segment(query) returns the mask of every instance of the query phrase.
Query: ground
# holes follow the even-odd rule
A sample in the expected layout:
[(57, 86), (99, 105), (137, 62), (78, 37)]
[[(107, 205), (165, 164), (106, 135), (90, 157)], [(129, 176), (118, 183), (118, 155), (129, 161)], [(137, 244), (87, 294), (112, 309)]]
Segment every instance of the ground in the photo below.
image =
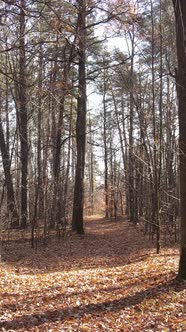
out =
[(0, 265), (0, 331), (69, 331), (85, 331), (96, 332), (100, 331), (149, 332), (173, 332), (186, 331), (186, 283), (175, 280), (178, 267), (179, 251), (176, 247), (162, 249), (161, 253), (157, 255), (153, 243), (146, 238), (138, 227), (133, 226), (125, 221), (112, 222), (97, 218), (87, 220), (85, 224), (86, 233), (83, 237), (70, 233), (65, 236), (50, 242), (45, 247), (38, 243), (37, 249), (31, 249), (29, 243), (14, 243), (4, 244), (2, 248), (2, 261)]

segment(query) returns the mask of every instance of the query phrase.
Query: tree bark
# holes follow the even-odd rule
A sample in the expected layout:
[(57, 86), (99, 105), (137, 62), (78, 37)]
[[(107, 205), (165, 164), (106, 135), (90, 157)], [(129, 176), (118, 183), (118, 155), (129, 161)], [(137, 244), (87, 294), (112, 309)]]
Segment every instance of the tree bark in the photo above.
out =
[(26, 66), (25, 43), (25, 17), (26, 9), (25, 0), (21, 0), (20, 3), (20, 46), (19, 44), (20, 50), (20, 56), (19, 61), (20, 61), (19, 84), (19, 99), (18, 103), (19, 107), (19, 127), (21, 147), (21, 228), (25, 228), (27, 224), (27, 186), (28, 164), (28, 145), (27, 118), (26, 95)]
[(186, 199), (186, 4), (185, 0), (173, 0), (174, 10), (175, 10), (176, 30), (177, 53), (178, 67), (176, 75), (177, 90), (178, 98), (179, 125), (179, 139), (180, 161), (180, 186), (181, 208), (181, 214), (180, 212), (181, 220), (181, 241), (180, 260), (179, 265), (178, 278), (181, 279), (186, 280), (186, 203), (185, 205)]
[(130, 36), (131, 42), (131, 53), (130, 74), (130, 82), (129, 103), (129, 208), (130, 222), (135, 224), (136, 222), (137, 224), (137, 216), (135, 208), (135, 190), (134, 185), (135, 187), (134, 174), (134, 136), (133, 138), (134, 132), (134, 60), (135, 52), (134, 54), (135, 48), (135, 38), (134, 25), (132, 28), (132, 32)]
[(79, 62), (79, 87), (78, 104), (76, 126), (76, 133), (77, 155), (77, 159), (75, 180), (74, 197), (73, 211), (72, 224), (72, 229), (76, 231), (79, 235), (84, 233), (83, 217), (84, 191), (84, 179), (85, 157), (85, 152), (86, 130), (86, 51), (85, 53), (86, 47), (86, 0), (78, 0), (79, 7), (78, 22), (78, 30)]
[(5, 178), (5, 184), (7, 192), (7, 207), (11, 214), (10, 221), (10, 227), (13, 228), (17, 228), (19, 225), (19, 219), (16, 207), (14, 190), (10, 167), (11, 167), (11, 163), (9, 155), (5, 141), (2, 123), (1, 119), (1, 115), (0, 118), (0, 147), (2, 158), (4, 172)]
[(107, 143), (107, 118), (106, 99), (106, 74), (104, 69), (103, 84), (103, 132), (104, 150), (104, 181), (105, 199), (105, 218), (108, 219), (109, 215), (108, 207), (109, 203), (109, 199), (108, 194), (109, 190), (108, 179), (108, 153), (107, 148), (108, 150)]

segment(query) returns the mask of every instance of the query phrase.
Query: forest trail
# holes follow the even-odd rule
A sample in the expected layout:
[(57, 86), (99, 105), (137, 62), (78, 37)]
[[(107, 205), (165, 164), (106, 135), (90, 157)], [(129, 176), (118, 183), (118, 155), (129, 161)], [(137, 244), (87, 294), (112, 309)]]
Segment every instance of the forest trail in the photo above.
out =
[(141, 331), (181, 332), (186, 331), (186, 299), (185, 283), (178, 283), (175, 279), (178, 265), (179, 249), (162, 249), (161, 254), (157, 255), (152, 243), (145, 238), (139, 228), (131, 225), (125, 221), (111, 222), (100, 218), (86, 219), (85, 226), (85, 235), (81, 236), (70, 233), (59, 239), (54, 239), (45, 247), (38, 243), (37, 252), (31, 248), (29, 243), (11, 244), (3, 248), (3, 260), (0, 272), (0, 331), (83, 331), (95, 332), (100, 331), (132, 331), (136, 332)]

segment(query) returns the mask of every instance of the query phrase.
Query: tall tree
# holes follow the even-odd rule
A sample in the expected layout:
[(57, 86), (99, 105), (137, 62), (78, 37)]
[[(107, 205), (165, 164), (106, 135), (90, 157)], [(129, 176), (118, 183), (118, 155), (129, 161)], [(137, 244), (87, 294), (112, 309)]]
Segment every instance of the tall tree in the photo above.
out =
[(102, 95), (103, 93), (103, 134), (104, 152), (104, 169), (105, 167), (104, 174), (104, 181), (105, 199), (105, 218), (107, 219), (109, 215), (108, 208), (108, 188), (108, 160), (107, 135), (107, 121), (106, 96), (106, 90), (107, 86), (106, 77), (106, 71), (104, 68), (103, 77), (103, 90)]
[(25, 228), (27, 224), (27, 187), (28, 165), (28, 118), (27, 114), (26, 91), (26, 48), (25, 44), (26, 22), (26, 17), (25, 19), (26, 11), (26, 4), (25, 0), (20, 0), (20, 12), (19, 17), (20, 29), (19, 58), (19, 79), (18, 106), (19, 110), (18, 114), (19, 118), (19, 127), (21, 147), (21, 228)]
[(84, 192), (84, 180), (85, 158), (86, 129), (86, 0), (77, 0), (79, 13), (78, 14), (78, 53), (79, 61), (78, 59), (79, 81), (78, 101), (77, 110), (76, 132), (77, 152), (77, 159), (75, 180), (74, 197), (73, 213), (72, 222), (72, 228), (80, 234), (84, 234), (83, 219), (83, 214)]
[(181, 246), (179, 267), (178, 278), (186, 280), (186, 203), (185, 205), (186, 199), (186, 4), (185, 0), (173, 0), (173, 3), (175, 12), (176, 30), (177, 52), (178, 67), (176, 73), (177, 92), (178, 96), (179, 120), (179, 135), (180, 175), (180, 186), (181, 208)]

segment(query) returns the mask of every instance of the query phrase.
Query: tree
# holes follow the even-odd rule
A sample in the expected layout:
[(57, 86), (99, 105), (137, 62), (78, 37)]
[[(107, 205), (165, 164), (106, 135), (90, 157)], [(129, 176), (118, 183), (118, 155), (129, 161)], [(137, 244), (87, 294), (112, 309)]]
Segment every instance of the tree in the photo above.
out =
[(4, 173), (5, 177), (5, 183), (7, 191), (7, 203), (8, 211), (9, 209), (11, 215), (10, 218), (10, 227), (15, 228), (19, 226), (19, 219), (16, 206), (15, 199), (15, 195), (13, 185), (11, 170), (11, 162), (8, 151), (4, 136), (3, 127), (1, 117), (1, 113), (0, 116), (0, 148), (2, 157)]
[(20, 18), (19, 16), (20, 23), (20, 34), (19, 57), (19, 84), (18, 99), (19, 103), (18, 120), (20, 137), (21, 147), (21, 206), (21, 228), (25, 228), (27, 224), (27, 192), (28, 160), (28, 116), (27, 112), (26, 89), (26, 65), (25, 42), (25, 37), (26, 23), (25, 18), (26, 8), (26, 4), (24, 0), (20, 0)]
[(106, 76), (106, 72), (104, 68), (103, 77), (103, 118), (103, 134), (104, 152), (104, 169), (105, 167), (104, 174), (104, 180), (105, 198), (105, 218), (107, 219), (109, 215), (108, 210), (109, 205), (108, 198), (108, 158), (108, 154), (107, 139), (108, 141), (107, 134), (107, 120), (106, 97), (107, 87)]
[(180, 175), (180, 187), (181, 209), (181, 241), (180, 260), (179, 265), (178, 278), (186, 280), (186, 203), (185, 205), (186, 199), (186, 4), (185, 0), (173, 0), (173, 4), (175, 13), (176, 31), (177, 58), (178, 63), (178, 67), (176, 71), (176, 76), (177, 90), (178, 100), (179, 122), (179, 135)]
[(85, 158), (85, 151), (86, 129), (86, 51), (86, 0), (79, 0), (78, 3), (79, 7), (78, 24), (78, 53), (79, 61), (78, 59), (79, 79), (79, 84), (78, 99), (77, 112), (76, 131), (77, 153), (77, 160), (75, 180), (74, 199), (73, 211), (72, 226), (73, 230), (77, 231), (77, 233), (82, 234), (84, 233), (83, 222), (83, 214), (84, 192), (84, 180)]

